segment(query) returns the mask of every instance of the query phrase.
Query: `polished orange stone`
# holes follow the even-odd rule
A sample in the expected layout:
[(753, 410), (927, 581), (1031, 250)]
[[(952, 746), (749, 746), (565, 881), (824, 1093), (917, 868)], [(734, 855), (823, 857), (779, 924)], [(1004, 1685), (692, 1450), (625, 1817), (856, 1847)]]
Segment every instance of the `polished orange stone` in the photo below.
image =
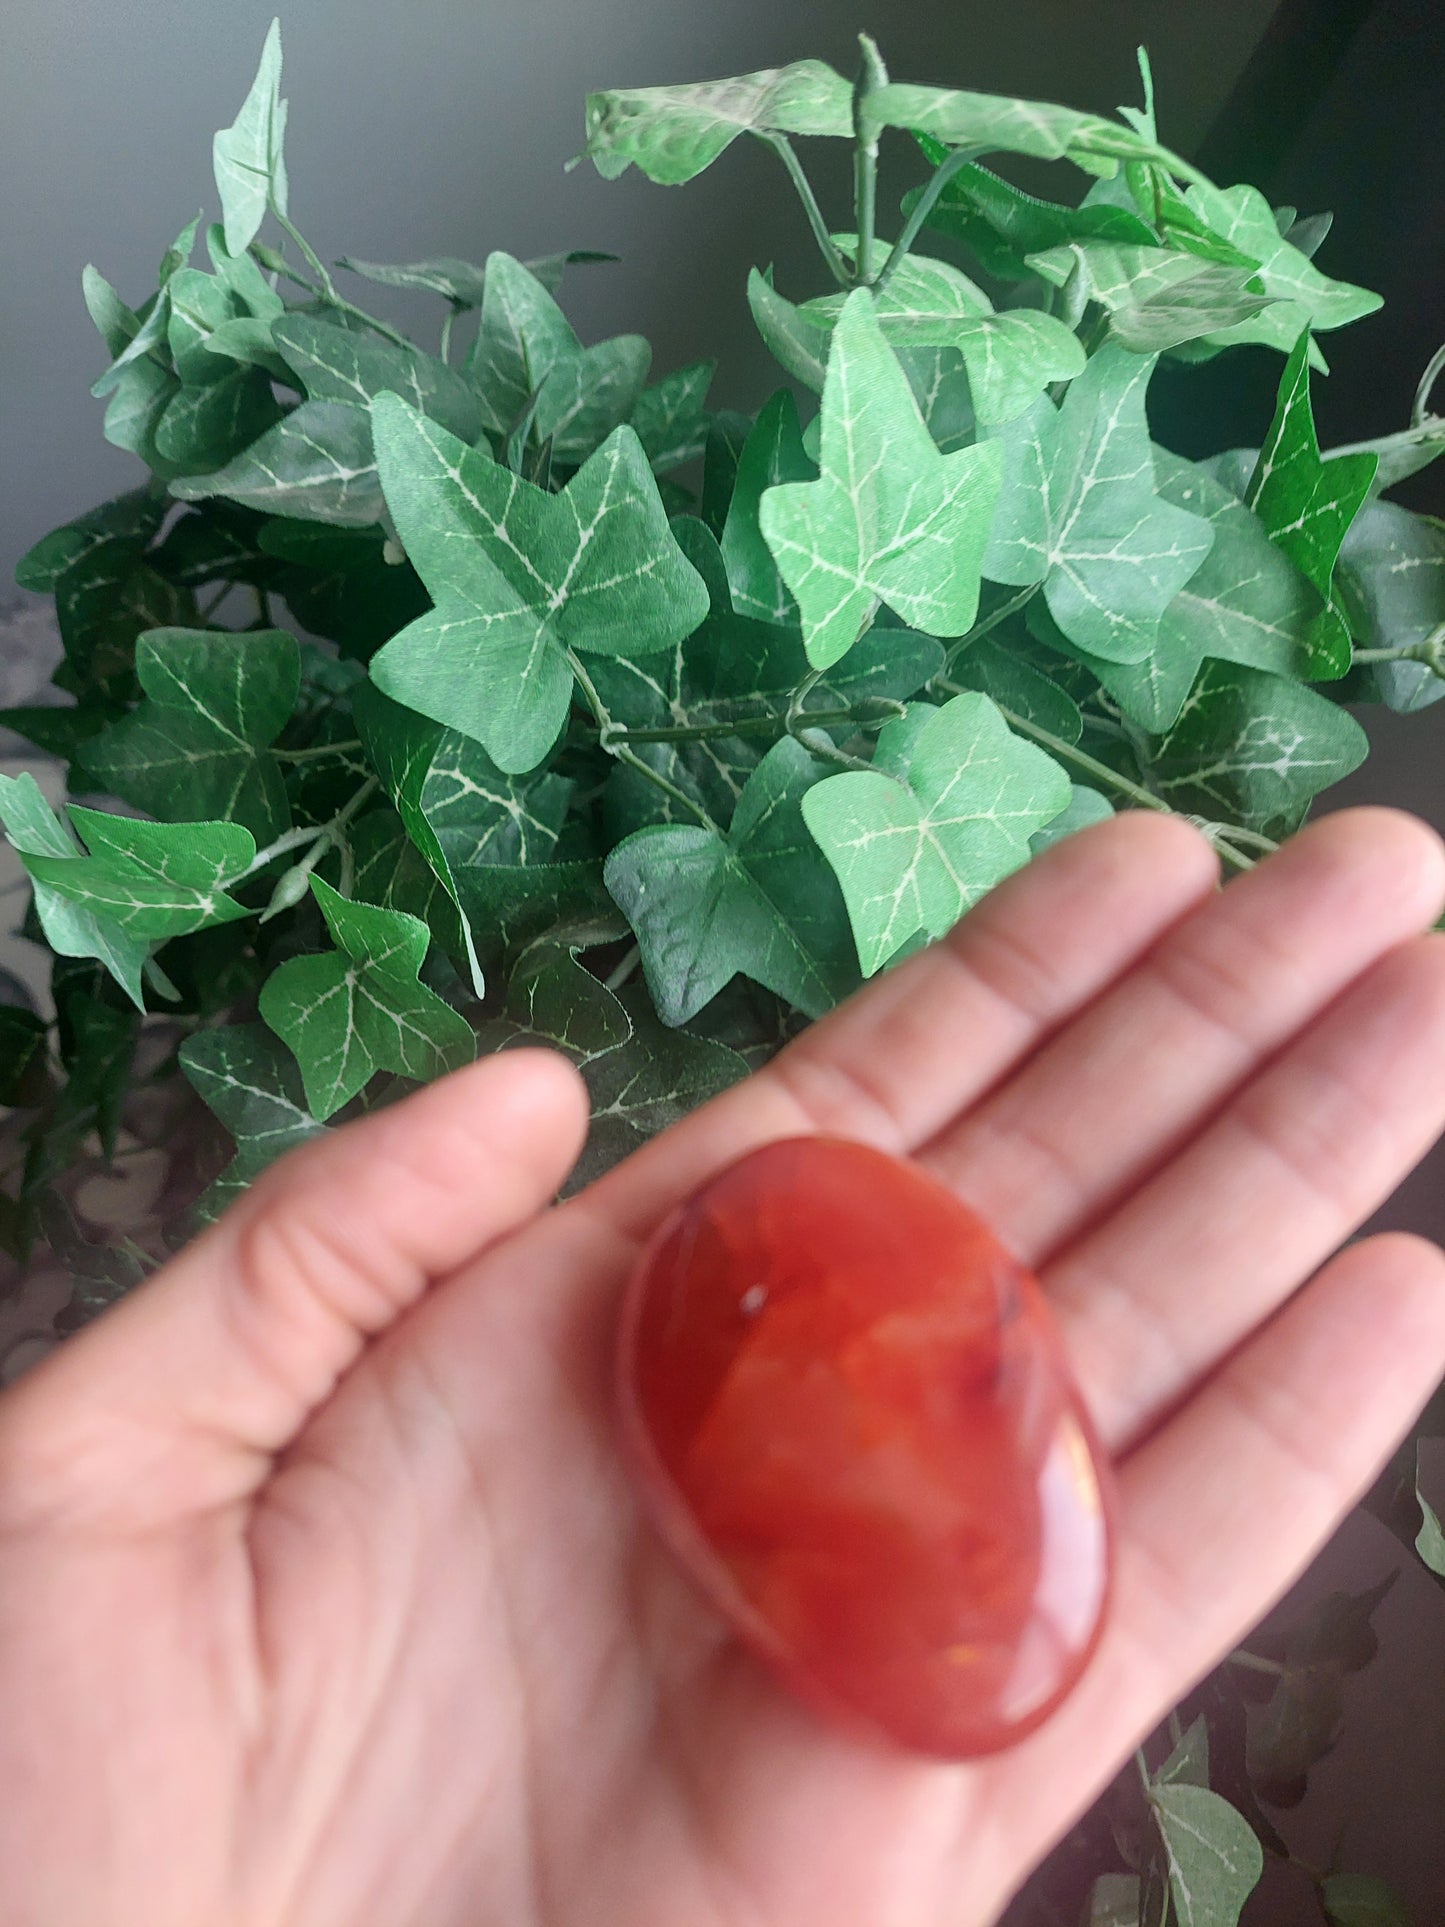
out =
[(1111, 1570), (1108, 1477), (1038, 1285), (978, 1217), (918, 1168), (856, 1143), (805, 1137), (772, 1143), (742, 1158), (696, 1191), (659, 1230), (640, 1260), (624, 1303), (619, 1354), (622, 1425), (633, 1466), (663, 1538), (740, 1636), (822, 1714), (925, 1753), (957, 1759), (999, 1749), (1037, 1726), (1076, 1682), (1098, 1638)]

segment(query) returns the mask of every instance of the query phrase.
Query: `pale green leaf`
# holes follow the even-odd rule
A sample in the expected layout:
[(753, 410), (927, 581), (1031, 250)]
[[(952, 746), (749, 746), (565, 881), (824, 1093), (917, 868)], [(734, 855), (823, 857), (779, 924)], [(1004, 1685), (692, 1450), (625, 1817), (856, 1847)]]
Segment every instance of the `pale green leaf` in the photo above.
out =
[(1102, 1874), (1095, 1882), (1089, 1897), (1089, 1908), (1084, 1927), (1142, 1927), (1141, 1900), (1141, 1882), (1138, 1874)]
[(1053, 844), (1076, 832), (1108, 819), (1115, 814), (1114, 806), (1102, 793), (1084, 785), (1071, 784), (1069, 803), (1061, 813), (1029, 838), (1031, 854), (1037, 855)]
[(928, 434), (903, 371), (883, 337), (868, 290), (852, 293), (835, 330), (822, 404), (821, 475), (816, 482), (781, 483), (766, 491), (759, 508), (760, 527), (784, 580), (798, 602), (809, 661), (824, 668), (847, 653), (884, 601), (906, 624), (938, 637), (963, 635), (976, 616), (982, 556), (998, 490), (999, 459), (990, 448), (972, 448), (941, 455)]
[(1012, 734), (990, 698), (971, 691), (938, 708), (919, 703), (879, 732), (872, 770), (830, 775), (802, 797), (803, 818), (833, 867), (843, 891), (863, 973), (871, 976), (918, 932), (933, 939), (944, 934), (973, 903), (1030, 857), (1029, 837), (1069, 806), (1069, 777), (1044, 751)]
[(300, 1067), (309, 1110), (317, 1119), (325, 1120), (360, 1091), (379, 1069), (428, 1082), (470, 1060), (476, 1051), (471, 1025), (416, 978), (430, 942), (426, 925), (410, 915), (347, 899), (313, 876), (312, 886), (336, 948), (325, 954), (290, 958), (274, 971), (261, 990), (260, 1011), (263, 1020), (292, 1050)]
[(784, 68), (759, 71), (728, 79), (676, 86), (592, 93), (586, 99), (586, 154), (605, 178), (615, 178), (633, 163), (654, 182), (678, 185), (697, 176), (744, 131), (849, 137), (852, 133), (852, 86), (835, 71), (820, 61), (804, 60)]
[(1068, 158), (1092, 172), (1111, 173), (1119, 158), (1157, 160), (1185, 178), (1201, 178), (1189, 164), (1144, 135), (1103, 118), (1051, 103), (905, 83), (890, 83), (871, 95), (868, 112), (879, 122), (934, 137), (952, 147), (964, 147), (983, 152), (1009, 152), (1047, 160)]
[(1148, 1794), (1166, 1857), (1171, 1894), (1179, 1927), (1235, 1927), (1244, 1905), (1263, 1873), (1263, 1849), (1243, 1816), (1216, 1793), (1193, 1784), (1155, 1784)]
[(1383, 297), (1359, 287), (1327, 277), (1314, 267), (1306, 255), (1281, 236), (1268, 202), (1256, 188), (1244, 185), (1222, 190), (1202, 181), (1187, 189), (1186, 201), (1214, 231), (1260, 264), (1259, 280), (1272, 305), (1259, 315), (1208, 338), (1216, 346), (1258, 341), (1288, 354), (1306, 329), (1326, 330), (1345, 325), (1378, 310)]
[(823, 392), (829, 343), (827, 334), (804, 316), (801, 309), (776, 292), (772, 284), (770, 269), (766, 275), (755, 268), (750, 271), (747, 288), (749, 306), (762, 341), (785, 372), (815, 392)]
[(1057, 408), (1045, 396), (1019, 421), (992, 432), (1004, 456), (1003, 488), (984, 560), (984, 573), (994, 581), (1021, 587), (1041, 582), (1050, 613), (1069, 640), (1111, 661), (1140, 662), (1154, 649), (1160, 616), (1207, 556), (1213, 537), (1209, 523), (1157, 496), (1144, 397), (1154, 362), (1108, 344), (1095, 354)]
[(1422, 1440), (1417, 1446), (1416, 1495), (1422, 1517), (1422, 1523), (1414, 1543), (1422, 1560), (1431, 1571), (1445, 1579), (1445, 1527), (1436, 1508), (1424, 1494), (1423, 1444)]
[(1076, 241), (1029, 256), (1027, 266), (1055, 287), (1062, 288), (1075, 275), (1081, 276), (1087, 293), (1110, 313), (1110, 333), (1126, 348), (1140, 354), (1154, 354), (1249, 320), (1268, 306), (1271, 298), (1258, 287), (1254, 265), (1228, 266), (1202, 260), (1197, 255), (1152, 245), (1091, 240)]
[[(35, 910), (48, 945), (61, 957), (94, 958), (103, 964), (139, 1009), (145, 1009), (140, 976), (149, 952), (149, 943), (125, 929), (117, 920), (70, 900), (42, 882), (34, 881)], [(8, 839), (28, 868), (31, 859), (77, 860), (80, 853), (59, 822), (29, 771), (15, 777), (0, 775), (0, 820)]]
[(643, 828), (612, 849), (605, 866), (606, 885), (637, 934), (649, 988), (663, 1022), (675, 1027), (689, 1021), (739, 972), (766, 986), (812, 1016), (837, 1003), (856, 983), (846, 913), (835, 879), (804, 824), (799, 804), (822, 770), (802, 745), (790, 738), (775, 744), (749, 778), (727, 834), (700, 825)]
[(1413, 1916), (1402, 1900), (1386, 1882), (1372, 1876), (1335, 1872), (1325, 1877), (1320, 1886), (1320, 1896), (1330, 1927), (1413, 1927)]
[(372, 662), (372, 678), (392, 698), (481, 742), (499, 768), (515, 775), (538, 765), (565, 723), (573, 688), (575, 651), (630, 657), (670, 647), (708, 613), (707, 589), (669, 531), (655, 481), (635, 431), (621, 426), (557, 495), (534, 487), (461, 443), (390, 395), (372, 407), (387, 502), (407, 551), (438, 606), (389, 642)]
[(267, 34), (256, 77), (233, 125), (213, 136), (213, 168), (224, 217), (226, 246), (233, 255), (242, 254), (256, 236), (272, 201), (282, 215), (288, 211), (288, 188), (283, 149), (287, 105), (280, 97), (282, 58), (279, 20), (273, 20)]

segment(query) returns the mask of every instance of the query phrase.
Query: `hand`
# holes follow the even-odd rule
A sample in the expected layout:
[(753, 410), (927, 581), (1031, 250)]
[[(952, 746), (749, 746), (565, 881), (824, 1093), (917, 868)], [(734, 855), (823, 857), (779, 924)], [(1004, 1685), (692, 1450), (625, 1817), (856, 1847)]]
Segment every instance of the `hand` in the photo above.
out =
[[(1445, 1262), (1433, 1245), (1386, 1235), (1328, 1256), (1421, 1155), (1445, 1118), (1445, 938), (1419, 935), (1445, 899), (1442, 845), (1413, 819), (1367, 809), (1326, 818), (1220, 894), (1206, 841), (1178, 821), (1131, 814), (1067, 840), (1003, 885), (943, 943), (887, 975), (754, 1075), (565, 1205), (547, 1208), (584, 1135), (585, 1096), (562, 1059), (536, 1051), (494, 1057), (287, 1159), (181, 1257), (0, 1397), (0, 1844), (7, 1927), (949, 1927), (986, 1922), (1138, 1741), (1285, 1589), (1373, 1473), (1445, 1369)], [(608, 1379), (617, 1293), (640, 1241), (671, 1202), (745, 1148), (800, 1130), (852, 1134), (919, 1160), (983, 1213), (1043, 1278), (1123, 1491), (1117, 1592), (1105, 1639), (1083, 1682), (1046, 1726), (1011, 1753), (946, 1767), (840, 1737), (795, 1704), (713, 1618), (653, 1539), (614, 1454)]]

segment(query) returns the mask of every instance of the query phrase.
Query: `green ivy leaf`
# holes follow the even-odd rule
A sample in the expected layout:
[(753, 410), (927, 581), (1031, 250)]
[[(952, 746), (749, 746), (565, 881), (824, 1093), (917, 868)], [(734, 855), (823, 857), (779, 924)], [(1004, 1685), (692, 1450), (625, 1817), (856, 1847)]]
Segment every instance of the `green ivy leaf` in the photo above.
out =
[(556, 496), (534, 487), (465, 446), (391, 395), (374, 403), (377, 449), (388, 505), (410, 556), (438, 605), (386, 645), (372, 663), (372, 676), (385, 694), (480, 741), (499, 768), (515, 775), (540, 763), (564, 725), (573, 692), (575, 650), (630, 658), (670, 646), (707, 614), (707, 589), (668, 531), (655, 480), (634, 430), (621, 426)]
[(1141, 1877), (1133, 1874), (1104, 1874), (1097, 1878), (1090, 1893), (1085, 1927), (1141, 1927), (1142, 1917)]
[(247, 448), (214, 472), (173, 480), (171, 494), (187, 502), (219, 495), (242, 505), (293, 518), (360, 527), (379, 521), (384, 507), (372, 446), (369, 415), (361, 408), (336, 401), (308, 401), (295, 408)]
[(1083, 727), (1080, 709), (1070, 694), (1018, 649), (987, 635), (970, 644), (949, 670), (950, 681), (992, 697), (994, 702), (1070, 744), (1078, 743)]
[(602, 862), (587, 859), (519, 866), (496, 864), (460, 866), (454, 874), (458, 892), (483, 967), (489, 969), (556, 926), (616, 913), (604, 883)]
[(374, 1073), (382, 1069), (427, 1082), (470, 1060), (475, 1055), (475, 1036), (465, 1019), (417, 980), (430, 941), (426, 925), (406, 914), (352, 901), (313, 876), (312, 887), (336, 947), (328, 953), (293, 958), (278, 966), (261, 990), (259, 1008), (263, 1020), (292, 1050), (300, 1066), (308, 1108), (322, 1122), (363, 1089)]
[(1320, 1895), (1326, 1916), (1332, 1927), (1413, 1927), (1413, 1919), (1409, 1910), (1387, 1883), (1371, 1876), (1335, 1872), (1325, 1877), (1321, 1884)]
[(635, 411), (650, 368), (651, 348), (640, 336), (620, 336), (585, 349), (546, 286), (522, 263), (499, 250), (488, 257), (479, 330), (462, 372), (479, 397), (486, 428), (504, 443), (533, 406), (532, 432), (538, 443), (549, 444), (558, 462), (580, 463)]
[(1162, 613), (1153, 652), (1140, 663), (1114, 663), (1060, 641), (1087, 664), (1132, 720), (1155, 734), (1173, 726), (1206, 658), (1229, 661), (1302, 680), (1310, 673), (1312, 639), (1318, 615), (1318, 599), (1283, 550), (1272, 543), (1260, 519), (1200, 467), (1156, 447), (1154, 460), (1160, 498), (1207, 520), (1214, 532), (1213, 544), (1198, 569)]
[(825, 388), (828, 337), (802, 313), (802, 309), (777, 293), (772, 283), (771, 268), (765, 273), (751, 269), (746, 290), (750, 308), (761, 339), (786, 373), (818, 394)]
[(851, 84), (823, 62), (805, 59), (783, 68), (759, 71), (728, 79), (686, 85), (591, 93), (586, 99), (586, 155), (604, 178), (615, 179), (632, 163), (657, 184), (682, 184), (703, 171), (742, 133), (780, 132), (789, 134), (849, 137), (853, 133)]
[(976, 616), (982, 556), (997, 496), (999, 463), (992, 449), (972, 448), (942, 456), (930, 438), (901, 368), (883, 337), (868, 290), (851, 294), (836, 327), (822, 403), (821, 477), (816, 482), (781, 483), (768, 490), (760, 505), (760, 526), (782, 576), (798, 602), (809, 661), (823, 669), (847, 654), (883, 601), (908, 625), (939, 636), (964, 635)]
[(611, 1049), (588, 1058), (580, 1066), (592, 1100), (591, 1127), (582, 1159), (571, 1175), (568, 1188), (573, 1191), (616, 1164), (642, 1144), (748, 1074), (748, 1065), (742, 1057), (721, 1043), (666, 1027), (640, 998), (628, 1004), (631, 1034)]
[(1207, 662), (1172, 727), (1147, 750), (1152, 787), (1175, 809), (1238, 824), (1276, 838), (1292, 834), (1304, 819), (1314, 795), (1356, 769), (1368, 754), (1368, 740), (1360, 724), (1344, 710), (1293, 679), (1231, 664)]
[(1059, 289), (1078, 274), (1090, 296), (1109, 312), (1111, 336), (1131, 352), (1150, 356), (1247, 321), (1270, 305), (1270, 297), (1261, 290), (1255, 265), (1227, 266), (1199, 259), (1195, 254), (1149, 245), (1079, 240), (1029, 257), (1028, 268)]
[[(1057, 318), (1031, 309), (996, 314), (986, 295), (952, 265), (923, 255), (905, 256), (884, 287), (874, 292), (874, 310), (885, 340), (895, 349), (954, 348), (966, 365), (974, 415), (980, 422), (1005, 422), (1024, 412), (1051, 383), (1075, 378), (1085, 368), (1085, 353), (1076, 335)], [(797, 310), (800, 322), (816, 325), (830, 337), (848, 297), (840, 292), (811, 299)], [(843, 234), (832, 237), (842, 253), (851, 260), (856, 250), (856, 236)]]
[(299, 623), (312, 633), (336, 642), (344, 655), (364, 660), (428, 608), (430, 601), (412, 566), (388, 562), (385, 531), (377, 524), (359, 530), (276, 518), (263, 524), (256, 539), (261, 554), (279, 563), (273, 585)]
[(637, 935), (649, 988), (663, 1022), (676, 1028), (700, 1011), (737, 973), (749, 976), (813, 1016), (837, 1003), (857, 983), (849, 954), (846, 912), (835, 879), (804, 825), (800, 804), (821, 771), (803, 745), (789, 738), (775, 744), (748, 779), (726, 836), (712, 827), (676, 825), (641, 829), (615, 847), (605, 862), (605, 883)]
[(1202, 1713), (1185, 1730), (1169, 1756), (1153, 1777), (1155, 1785), (1184, 1784), (1200, 1787), (1209, 1786), (1210, 1753), (1208, 1723)]
[(36, 1102), (43, 1093), (49, 1027), (43, 1018), (27, 1009), (6, 1005), (0, 1007), (0, 1106), (21, 1106)]
[[(808, 675), (808, 663), (798, 630), (737, 615), (729, 598), (717, 547), (700, 523), (680, 518), (673, 526), (681, 545), (705, 579), (717, 578), (709, 619), (666, 654), (660, 652), (635, 662), (598, 661), (592, 674), (609, 713), (636, 729), (774, 722), (771, 732), (713, 736), (688, 742), (635, 744), (635, 752), (721, 826), (728, 824), (746, 781), (778, 733), (793, 693)], [(911, 696), (943, 666), (939, 644), (913, 631), (876, 626), (803, 699), (805, 714)], [(651, 822), (692, 821), (669, 796), (637, 772), (619, 764), (606, 791), (607, 826), (613, 839)]]
[(1239, 1812), (1209, 1789), (1187, 1783), (1153, 1784), (1148, 1795), (1166, 1857), (1171, 1895), (1180, 1927), (1236, 1927), (1242, 1908), (1263, 1874), (1263, 1852), (1257, 1837)]
[(365, 410), (379, 393), (394, 392), (464, 441), (475, 442), (483, 432), (483, 410), (477, 396), (461, 376), (444, 362), (419, 350), (405, 348), (316, 316), (292, 314), (273, 322), (271, 332), (277, 348), (312, 402), (343, 402)]
[(1308, 359), (1309, 335), (1305, 333), (1293, 348), (1280, 382), (1276, 410), (1247, 489), (1246, 500), (1281, 549), (1317, 591), (1324, 608), (1312, 631), (1307, 656), (1308, 674), (1319, 679), (1342, 676), (1351, 666), (1352, 648), (1348, 623), (1334, 596), (1334, 573), (1341, 547), (1374, 482), (1379, 457), (1372, 453), (1339, 456), (1328, 462), (1322, 460), (1311, 408)]
[[(380, 285), (420, 289), (444, 296), (459, 312), (481, 306), (485, 287), (485, 268), (454, 257), (437, 257), (406, 264), (380, 264), (343, 256), (336, 264)], [(526, 261), (523, 265), (547, 289), (553, 293), (561, 283), (565, 267), (573, 263), (615, 261), (617, 256), (590, 250), (570, 250)]]
[(1022, 420), (991, 432), (1004, 452), (1003, 488), (983, 564), (989, 579), (1018, 587), (1042, 583), (1049, 612), (1070, 641), (1110, 661), (1141, 662), (1153, 652), (1162, 613), (1207, 556), (1214, 536), (1209, 523), (1157, 496), (1144, 398), (1154, 363), (1111, 345), (1099, 349), (1058, 407), (1043, 397)]
[(1069, 806), (1071, 790), (1067, 774), (1045, 752), (1013, 735), (988, 697), (970, 691), (939, 708), (919, 703), (879, 733), (872, 770), (830, 775), (802, 797), (803, 818), (839, 879), (864, 975), (873, 975), (917, 932), (939, 938), (991, 887), (1030, 858), (1029, 837)]
[(253, 836), (239, 824), (212, 822), (150, 823), (70, 805), (69, 819), (84, 841), (87, 853), (22, 854), (27, 871), (56, 895), (144, 942), (157, 941), (252, 914), (224, 892), (245, 874), (257, 851)]
[(146, 698), (135, 711), (86, 741), (85, 768), (124, 800), (155, 815), (201, 820), (219, 818), (241, 823), (263, 844), (290, 826), (290, 812), (280, 768), (266, 752), (288, 722), (300, 691), (300, 656), (294, 636), (276, 629), (237, 634), (162, 628), (142, 635), (137, 642), (136, 670)]
[(288, 208), (288, 187), (283, 150), (287, 103), (280, 98), (282, 59), (279, 20), (273, 20), (267, 34), (256, 77), (233, 125), (213, 136), (214, 176), (224, 215), (226, 247), (234, 255), (243, 254), (259, 231), (271, 201), (283, 215)]
[[(1344, 541), (1339, 559), (1339, 586), (1357, 640), (1369, 648), (1404, 649), (1423, 643), (1445, 623), (1445, 523), (1391, 503), (1373, 502), (1360, 512)], [(1381, 696), (1391, 709), (1407, 712), (1425, 708), (1445, 695), (1445, 680), (1423, 661), (1400, 660), (1373, 665)]]
[(1069, 802), (1061, 813), (1029, 838), (1030, 853), (1034, 855), (1080, 830), (1107, 819), (1115, 814), (1114, 806), (1103, 794), (1085, 785), (1071, 784)]
[(655, 473), (661, 475), (701, 456), (705, 448), (708, 420), (704, 404), (716, 367), (716, 361), (704, 360), (685, 366), (641, 391), (630, 418)]
[[(1035, 198), (974, 162), (952, 176), (930, 212), (927, 225), (959, 240), (972, 250), (985, 272), (1004, 280), (1025, 281), (1036, 272), (1025, 259), (1077, 241), (1092, 240), (1151, 246), (1156, 242), (1152, 229), (1136, 213), (1109, 204), (1073, 207)], [(936, 166), (950, 151), (942, 144), (925, 138), (925, 151)], [(904, 213), (909, 215), (924, 189), (911, 190), (902, 203)]]
[(810, 481), (818, 471), (805, 452), (796, 403), (790, 390), (777, 390), (759, 413), (738, 454), (735, 477), (720, 538), (721, 553), (731, 591), (732, 606), (739, 615), (774, 624), (795, 624), (798, 610), (761, 531), (759, 515), (761, 501), (768, 489), (780, 483)]
[(268, 1166), (287, 1151), (319, 1134), (323, 1127), (307, 1108), (295, 1059), (263, 1025), (256, 1023), (199, 1030), (182, 1044), (179, 1054), (180, 1067), (191, 1085), (235, 1141), (235, 1156), (195, 1208), (195, 1215), (204, 1222), (214, 1217)]
[(1382, 297), (1363, 288), (1327, 277), (1312, 265), (1308, 257), (1281, 235), (1268, 202), (1256, 188), (1244, 185), (1223, 189), (1198, 181), (1186, 191), (1186, 202), (1217, 234), (1259, 264), (1259, 281), (1272, 305), (1255, 317), (1209, 336), (1210, 344), (1219, 347), (1248, 342), (1262, 343), (1289, 354), (1305, 330), (1330, 330), (1362, 318), (1382, 306)]
[(1415, 1540), (1416, 1549), (1425, 1565), (1438, 1576), (1445, 1578), (1445, 1528), (1435, 1507), (1424, 1494), (1423, 1441), (1417, 1444), (1416, 1495), (1422, 1517), (1422, 1523)]
[(1202, 179), (1189, 164), (1144, 135), (1098, 116), (1050, 103), (922, 85), (891, 83), (877, 90), (869, 99), (869, 112), (880, 124), (902, 127), (949, 144), (985, 152), (1008, 152), (1048, 160), (1068, 158), (1091, 172), (1112, 174), (1119, 158), (1157, 160), (1185, 178)]

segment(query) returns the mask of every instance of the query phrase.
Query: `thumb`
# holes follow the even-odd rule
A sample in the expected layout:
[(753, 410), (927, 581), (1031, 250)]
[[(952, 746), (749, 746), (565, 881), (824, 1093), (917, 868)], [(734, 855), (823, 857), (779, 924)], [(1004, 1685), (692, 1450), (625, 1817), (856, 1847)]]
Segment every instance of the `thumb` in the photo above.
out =
[(302, 1147), (275, 1165), (216, 1224), (97, 1322), (53, 1352), (0, 1397), (0, 1523), (48, 1519), (131, 1527), (165, 1524), (248, 1497), (372, 1338), (393, 1323), (436, 1280), (533, 1216), (554, 1195), (580, 1150), (588, 1113), (582, 1082), (562, 1057), (547, 1051), (521, 1050), (488, 1057), (387, 1109)]

